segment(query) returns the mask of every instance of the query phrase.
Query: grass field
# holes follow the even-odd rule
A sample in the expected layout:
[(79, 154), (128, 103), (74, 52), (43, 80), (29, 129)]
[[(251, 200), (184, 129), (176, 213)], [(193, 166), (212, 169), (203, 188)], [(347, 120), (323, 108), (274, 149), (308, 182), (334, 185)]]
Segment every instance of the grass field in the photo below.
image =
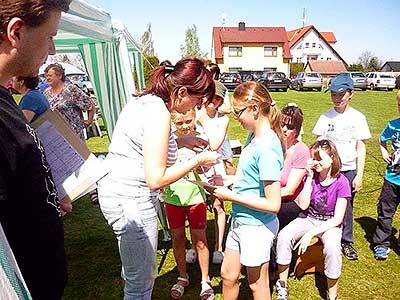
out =
[[(367, 158), (363, 189), (355, 198), (355, 245), (359, 252), (360, 260), (352, 263), (343, 259), (343, 269), (339, 294), (340, 299), (387, 299), (400, 299), (400, 246), (398, 238), (400, 225), (400, 219), (398, 213), (393, 224), (397, 237), (392, 239), (392, 251), (386, 261), (380, 262), (376, 261), (370, 248), (371, 239), (376, 225), (376, 205), (382, 183), (385, 164), (381, 158), (377, 140), (387, 121), (398, 116), (395, 97), (397, 91), (389, 92), (379, 91), (356, 92), (352, 100), (352, 106), (364, 113), (367, 118), (373, 138), (367, 142)], [(88, 299), (103, 299), (107, 300), (122, 299), (123, 282), (120, 278), (120, 262), (115, 238), (102, 216), (98, 206), (93, 205), (85, 198), (75, 202), (73, 213), (65, 218), (66, 247), (69, 269), (69, 281), (65, 291), (65, 300)], [(329, 93), (290, 91), (286, 93), (271, 93), (280, 107), (289, 102), (295, 102), (303, 109), (305, 116), (303, 140), (309, 145), (315, 140), (311, 131), (319, 115), (329, 109), (331, 105)], [(177, 274), (170, 243), (160, 242), (158, 251), (159, 273), (154, 287), (153, 299), (169, 299), (169, 289), (175, 281)], [(290, 299), (321, 299), (317, 286), (321, 278), (309, 275), (298, 281), (293, 279), (289, 280), (290, 290)], [(188, 265), (191, 284), (182, 299), (198, 299), (199, 292), (200, 273), (197, 265)], [(94, 137), (89, 139), (88, 144), (92, 151), (98, 154), (107, 152), (108, 137)], [(229, 132), (231, 139), (240, 139), (243, 143), (247, 134), (243, 131), (237, 122), (232, 120)], [(222, 299), (218, 266), (211, 265), (212, 280), (217, 299)], [(241, 299), (250, 299), (251, 297), (246, 281), (241, 278)], [(208, 229), (210, 233), (209, 244), (213, 246), (213, 222), (209, 214)]]

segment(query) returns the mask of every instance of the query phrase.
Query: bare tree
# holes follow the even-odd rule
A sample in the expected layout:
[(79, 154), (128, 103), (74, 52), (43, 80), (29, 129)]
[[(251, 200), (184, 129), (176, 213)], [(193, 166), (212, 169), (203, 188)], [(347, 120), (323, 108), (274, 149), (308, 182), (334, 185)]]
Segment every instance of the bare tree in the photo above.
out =
[(361, 64), (364, 71), (374, 71), (379, 70), (381, 63), (381, 62), (377, 56), (375, 55), (370, 51), (365, 51), (363, 52), (362, 52), (358, 59), (358, 64)]
[(142, 51), (142, 53), (146, 56), (153, 56), (155, 55), (151, 29), (151, 23), (148, 23), (146, 31), (145, 31), (141, 37)]

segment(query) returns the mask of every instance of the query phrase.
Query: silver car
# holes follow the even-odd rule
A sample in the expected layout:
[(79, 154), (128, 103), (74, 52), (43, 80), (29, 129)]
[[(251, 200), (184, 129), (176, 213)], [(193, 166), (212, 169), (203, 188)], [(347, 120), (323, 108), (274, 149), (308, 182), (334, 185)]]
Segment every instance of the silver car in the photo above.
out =
[(300, 91), (307, 89), (316, 89), (317, 91), (321, 91), (322, 89), (323, 83), (323, 79), (320, 73), (318, 72), (300, 72), (292, 82), (291, 84), (292, 88), (297, 90)]
[(366, 90), (368, 85), (366, 76), (361, 72), (349, 72), (350, 76), (351, 77), (353, 81), (354, 89), (360, 89), (363, 91), (365, 91)]

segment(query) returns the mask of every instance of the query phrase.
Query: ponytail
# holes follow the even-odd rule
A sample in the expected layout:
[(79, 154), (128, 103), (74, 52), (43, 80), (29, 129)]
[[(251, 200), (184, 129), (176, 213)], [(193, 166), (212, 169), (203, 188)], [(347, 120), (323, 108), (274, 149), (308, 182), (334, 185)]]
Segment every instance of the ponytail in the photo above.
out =
[(165, 103), (169, 103), (171, 100), (171, 96), (176, 98), (179, 88), (186, 87), (189, 95), (193, 95), (210, 99), (214, 98), (215, 88), (211, 74), (205, 67), (202, 61), (196, 58), (186, 58), (188, 59), (183, 59), (177, 62), (175, 66), (169, 65), (162, 65), (156, 68), (153, 72), (150, 87), (144, 91), (141, 95), (152, 94), (163, 99)]
[(270, 106), (270, 107), (268, 115), (268, 119), (270, 123), (271, 128), (277, 135), (281, 143), (283, 151), (285, 152), (284, 141), (284, 137), (281, 126), (281, 113), (279, 109), (276, 104), (272, 106)]

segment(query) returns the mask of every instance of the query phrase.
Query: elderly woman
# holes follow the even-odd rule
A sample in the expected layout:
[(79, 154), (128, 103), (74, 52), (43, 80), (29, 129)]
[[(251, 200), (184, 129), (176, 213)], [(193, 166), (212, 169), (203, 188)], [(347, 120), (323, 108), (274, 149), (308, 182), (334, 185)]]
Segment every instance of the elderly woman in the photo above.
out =
[(301, 211), (307, 208), (305, 204), (300, 201), (298, 197), (304, 186), (304, 178), (306, 174), (306, 168), (307, 162), (310, 157), (310, 152), (308, 147), (303, 143), (299, 139), (303, 121), (303, 111), (294, 103), (286, 105), (282, 110), (282, 120), (281, 125), (284, 136), (285, 157), (284, 164), (281, 174), (281, 192), (282, 202), (280, 211), (278, 215), (281, 230), (284, 227), (298, 216)]
[[(58, 64), (51, 64), (44, 70), (49, 87), (44, 92), (44, 94), (48, 99), (52, 110), (56, 110), (60, 112), (71, 127), (78, 135), (84, 141), (84, 135), (83, 131), (87, 125), (92, 123), (95, 110), (95, 105), (88, 95), (86, 95), (83, 91), (73, 84), (66, 81), (66, 76), (63, 67)], [(83, 111), (88, 111), (88, 120), (83, 120)]]

